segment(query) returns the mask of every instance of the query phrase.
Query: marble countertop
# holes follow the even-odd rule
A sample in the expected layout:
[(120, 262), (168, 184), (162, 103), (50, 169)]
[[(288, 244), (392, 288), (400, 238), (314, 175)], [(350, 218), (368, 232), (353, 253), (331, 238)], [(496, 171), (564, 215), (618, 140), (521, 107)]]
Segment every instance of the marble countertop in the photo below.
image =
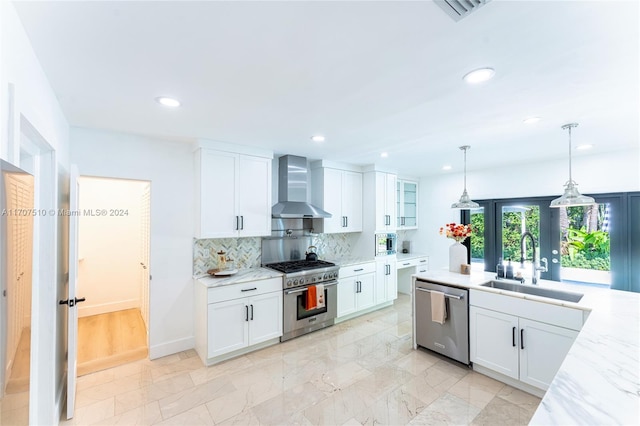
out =
[(261, 280), (283, 276), (283, 274), (277, 271), (270, 269), (260, 267), (262, 268), (257, 268), (241, 269), (234, 275), (222, 277), (214, 277), (209, 275), (205, 275), (194, 277), (199, 283), (207, 287), (212, 288), (221, 286)]
[(574, 303), (527, 295), (521, 295), (479, 285), (494, 278), (495, 274), (485, 272), (463, 275), (443, 270), (420, 274), (415, 277), (457, 286), (507, 294), (514, 297), (521, 297), (590, 311), (589, 316), (530, 422), (531, 425), (570, 424), (580, 425), (589, 424), (640, 424), (640, 294), (636, 293), (586, 286), (565, 284), (541, 279), (538, 286), (585, 294), (579, 303)]
[(428, 255), (421, 253), (397, 253), (396, 256), (398, 261), (401, 261), (415, 259), (417, 258), (428, 257)]
[(322, 260), (329, 261), (335, 263), (341, 267), (346, 267), (364, 263), (375, 262), (375, 257), (343, 257), (341, 258), (323, 258)]

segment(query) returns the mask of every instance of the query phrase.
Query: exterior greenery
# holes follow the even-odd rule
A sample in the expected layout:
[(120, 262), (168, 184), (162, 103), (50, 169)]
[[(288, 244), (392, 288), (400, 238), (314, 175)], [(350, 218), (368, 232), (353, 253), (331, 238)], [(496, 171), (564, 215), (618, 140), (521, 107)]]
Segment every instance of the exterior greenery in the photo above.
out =
[[(560, 208), (561, 250), (561, 266), (568, 267), (606, 271), (610, 271), (610, 239), (609, 234), (606, 230), (605, 218), (606, 204), (601, 205)], [(520, 262), (520, 240), (523, 230), (531, 232), (539, 246), (540, 222), (540, 212), (538, 206), (524, 206), (522, 207), (512, 207), (502, 213), (502, 256), (504, 260), (510, 259), (515, 262)], [(471, 252), (471, 257), (475, 259), (484, 259), (484, 241), (485, 221), (483, 208), (471, 212), (471, 222), (473, 233), (470, 240)], [(532, 256), (531, 242), (526, 240), (526, 259), (530, 260)]]

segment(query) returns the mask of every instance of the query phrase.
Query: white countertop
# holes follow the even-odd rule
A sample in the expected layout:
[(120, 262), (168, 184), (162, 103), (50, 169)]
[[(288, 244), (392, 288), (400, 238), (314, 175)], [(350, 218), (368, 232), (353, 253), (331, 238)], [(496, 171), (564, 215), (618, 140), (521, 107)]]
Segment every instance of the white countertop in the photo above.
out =
[(410, 260), (418, 258), (428, 257), (428, 255), (421, 253), (397, 253), (396, 255), (397, 259), (400, 263), (400, 261)]
[(283, 276), (283, 274), (274, 270), (266, 268), (252, 268), (248, 269), (241, 269), (235, 275), (220, 277), (215, 277), (208, 275), (194, 277), (199, 283), (207, 287), (212, 288), (221, 286), (261, 280)]
[(640, 294), (587, 286), (571, 285), (542, 279), (538, 286), (585, 294), (578, 304), (504, 291), (478, 285), (494, 278), (495, 273), (475, 273), (464, 275), (443, 270), (420, 274), (415, 277), (462, 287), (478, 289), (591, 311), (589, 316), (530, 422), (534, 425), (567, 424), (583, 425), (608, 424), (640, 424)]

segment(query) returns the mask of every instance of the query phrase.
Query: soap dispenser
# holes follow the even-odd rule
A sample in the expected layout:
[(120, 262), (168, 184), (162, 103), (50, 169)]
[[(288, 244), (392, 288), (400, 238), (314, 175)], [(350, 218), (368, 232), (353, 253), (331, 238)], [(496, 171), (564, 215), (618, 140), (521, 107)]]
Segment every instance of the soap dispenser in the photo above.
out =
[(509, 257), (508, 261), (508, 265), (507, 263), (505, 277), (508, 279), (513, 279), (514, 277), (514, 268), (511, 262), (511, 260)]
[(504, 278), (505, 276), (505, 272), (504, 268), (503, 259), (504, 258), (500, 257), (497, 265), (496, 270), (497, 278)]

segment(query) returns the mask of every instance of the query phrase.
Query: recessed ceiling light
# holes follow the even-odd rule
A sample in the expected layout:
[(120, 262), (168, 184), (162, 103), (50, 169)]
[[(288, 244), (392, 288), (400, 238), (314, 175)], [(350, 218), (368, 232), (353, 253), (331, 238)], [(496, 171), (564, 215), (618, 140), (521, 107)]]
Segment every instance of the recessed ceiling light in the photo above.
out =
[(181, 105), (181, 103), (177, 100), (172, 98), (166, 97), (157, 97), (155, 101), (164, 106), (171, 107), (177, 107)]
[(381, 158), (386, 158), (388, 157), (388, 153), (386, 152), (382, 152), (380, 155)]
[(325, 137), (321, 135), (315, 135), (311, 137), (311, 140), (315, 142), (323, 142), (325, 141)]
[(450, 165), (443, 165), (442, 168), (442, 170), (446, 170), (445, 171), (453, 169), (452, 168), (452, 166)]
[(593, 145), (591, 144), (584, 144), (576, 147), (577, 150), (588, 150), (593, 148)]
[(488, 67), (482, 68), (471, 71), (464, 76), (463, 80), (470, 84), (475, 84), (479, 83), (484, 82), (492, 78), (495, 74), (495, 69)]
[(536, 123), (540, 121), (540, 117), (534, 116), (524, 119), (523, 122), (525, 124), (532, 124)]

